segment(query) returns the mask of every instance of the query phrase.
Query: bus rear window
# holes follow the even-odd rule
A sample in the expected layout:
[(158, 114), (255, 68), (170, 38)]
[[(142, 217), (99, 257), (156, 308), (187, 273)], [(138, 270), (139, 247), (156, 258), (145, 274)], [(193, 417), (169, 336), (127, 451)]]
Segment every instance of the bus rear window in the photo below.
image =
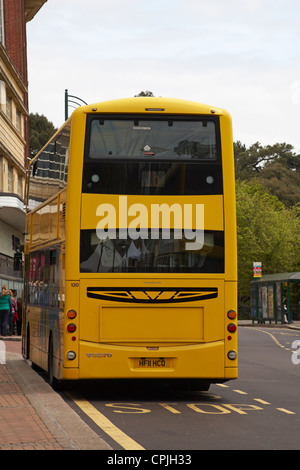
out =
[(125, 158), (133, 159), (148, 158), (152, 160), (206, 160), (211, 161), (217, 159), (217, 139), (216, 122), (211, 119), (194, 120), (190, 119), (181, 120), (177, 119), (147, 119), (143, 118), (119, 119), (106, 119), (98, 118), (92, 120), (90, 124), (88, 159)]
[(142, 118), (105, 118), (88, 116), (82, 186), (82, 193), (107, 194), (167, 195), (211, 195), (223, 193), (219, 122), (217, 117), (182, 118), (166, 117), (148, 119)]

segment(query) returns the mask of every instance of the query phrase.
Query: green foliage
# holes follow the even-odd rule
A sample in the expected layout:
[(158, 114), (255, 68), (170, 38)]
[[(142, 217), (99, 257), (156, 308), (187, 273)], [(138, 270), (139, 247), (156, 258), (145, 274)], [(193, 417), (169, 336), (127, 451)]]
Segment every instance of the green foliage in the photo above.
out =
[(257, 142), (248, 148), (239, 141), (234, 144), (235, 166), (236, 178), (243, 181), (252, 179), (254, 177), (266, 187), (283, 202), (285, 206), (290, 207), (300, 202), (300, 156), (295, 153), (291, 145), (284, 143), (279, 143), (272, 145), (262, 146)]
[(33, 158), (43, 146), (44, 146), (57, 130), (54, 126), (52, 122), (48, 121), (48, 119), (43, 115), (35, 114), (31, 113), (29, 116), (29, 131), (30, 153), (30, 157)]
[(300, 172), (292, 169), (279, 161), (277, 161), (267, 166), (258, 174), (257, 180), (270, 190), (272, 194), (275, 194), (283, 202), (286, 207), (291, 207), (300, 202)]
[(136, 97), (154, 97), (154, 96), (153, 92), (146, 90), (147, 91), (142, 91), (137, 95), (134, 96)]
[(252, 266), (254, 261), (262, 262), (263, 274), (295, 271), (299, 270), (300, 256), (300, 210), (298, 206), (288, 208), (275, 196), (270, 193), (265, 186), (254, 179), (247, 181), (236, 181), (237, 219), (238, 259), (239, 287), (239, 295), (240, 303), (248, 299), (253, 272)]

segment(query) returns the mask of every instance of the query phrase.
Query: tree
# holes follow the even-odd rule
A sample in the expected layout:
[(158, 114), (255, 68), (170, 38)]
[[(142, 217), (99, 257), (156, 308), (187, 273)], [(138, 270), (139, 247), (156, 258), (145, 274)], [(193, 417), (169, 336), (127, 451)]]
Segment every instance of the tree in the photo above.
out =
[(287, 208), (300, 203), (300, 172), (292, 170), (278, 161), (266, 166), (258, 175), (257, 180), (267, 188), (283, 202)]
[(149, 91), (142, 91), (137, 95), (134, 96), (137, 97), (154, 97), (154, 96), (153, 92)]
[(239, 141), (234, 143), (234, 150), (235, 168), (236, 178), (242, 180), (246, 180), (256, 176), (259, 170), (259, 165), (261, 161), (259, 154), (261, 149), (262, 149), (261, 145), (257, 142), (247, 149), (247, 147)]
[(30, 157), (33, 158), (43, 146), (44, 146), (57, 130), (54, 126), (52, 122), (51, 122), (43, 115), (36, 114), (30, 113), (29, 118), (29, 130), (30, 152)]
[(300, 210), (297, 206), (292, 208), (286, 208), (282, 202), (254, 179), (250, 181), (236, 181), (237, 220), (238, 262), (239, 290), (239, 304), (249, 300), (250, 284), (253, 274), (253, 261), (261, 261), (264, 274), (294, 271), (299, 270), (300, 254)]
[(293, 146), (285, 143), (278, 143), (271, 146), (268, 145), (264, 147), (258, 142), (252, 145), (248, 148), (239, 141), (234, 144), (235, 166), (236, 178), (242, 181), (255, 178), (262, 183), (287, 206), (290, 206), (300, 202), (300, 156), (293, 151)]
[(293, 151), (293, 146), (285, 143), (277, 143), (273, 145), (268, 145), (264, 147), (258, 142), (252, 145), (248, 148), (239, 141), (234, 143), (235, 171), (237, 179), (248, 179), (263, 171), (268, 165), (277, 162), (288, 168), (299, 171), (300, 169), (300, 155), (296, 155)]

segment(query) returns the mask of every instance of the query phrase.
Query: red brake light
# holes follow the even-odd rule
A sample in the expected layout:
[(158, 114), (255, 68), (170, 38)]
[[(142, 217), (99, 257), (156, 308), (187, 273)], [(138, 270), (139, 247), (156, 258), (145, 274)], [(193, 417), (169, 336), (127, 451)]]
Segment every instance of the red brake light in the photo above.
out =
[(72, 323), (71, 323), (67, 325), (67, 331), (71, 333), (71, 332), (75, 332), (76, 330), (76, 325)]
[(227, 328), (229, 332), (233, 333), (235, 332), (237, 328), (236, 324), (232, 323), (230, 323)]

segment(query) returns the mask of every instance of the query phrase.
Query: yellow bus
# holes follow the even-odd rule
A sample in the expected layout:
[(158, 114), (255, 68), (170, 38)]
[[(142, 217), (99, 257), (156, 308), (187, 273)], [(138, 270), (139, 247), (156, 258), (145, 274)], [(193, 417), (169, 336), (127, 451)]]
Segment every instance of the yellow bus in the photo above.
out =
[(234, 167), (231, 117), (225, 110), (189, 101), (149, 97), (136, 97), (110, 101), (79, 107), (31, 162), (28, 174), (26, 201), (27, 205), (25, 244), (24, 306), (22, 349), (24, 356), (47, 372), (51, 385), (67, 380), (92, 379), (164, 379), (171, 385), (203, 390), (211, 384), (237, 378), (237, 268)]

